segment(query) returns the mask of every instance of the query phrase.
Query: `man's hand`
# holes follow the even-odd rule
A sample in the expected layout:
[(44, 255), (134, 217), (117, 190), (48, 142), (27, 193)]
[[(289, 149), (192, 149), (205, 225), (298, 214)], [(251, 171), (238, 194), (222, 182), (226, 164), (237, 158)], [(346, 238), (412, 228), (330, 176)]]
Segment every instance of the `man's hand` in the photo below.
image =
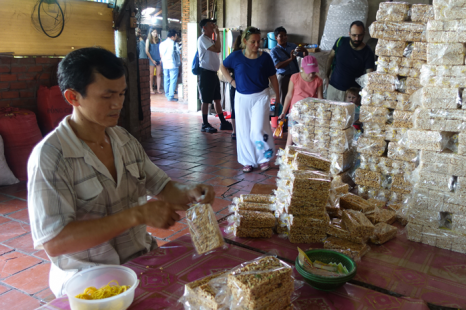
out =
[(156, 200), (158, 201), (150, 201), (145, 204), (137, 208), (138, 216), (138, 222), (145, 225), (157, 228), (167, 229), (175, 224), (175, 222), (179, 220), (180, 216), (174, 211), (183, 211), (188, 209), (188, 205), (178, 205), (172, 204), (162, 201)]
[(290, 59), (293, 60), (296, 58), (295, 51), (296, 50), (292, 50), (290, 53)]
[(188, 198), (190, 201), (190, 203), (195, 203), (212, 204), (214, 200), (215, 196), (215, 192), (212, 186), (203, 184), (198, 184), (187, 190), (187, 194)]
[(303, 52), (308, 51), (302, 46), (298, 46), (296, 49), (297, 52), (302, 52), (305, 53)]
[(217, 24), (214, 24), (213, 27), (214, 31), (217, 36), (219, 35), (219, 29)]
[(280, 114), (281, 115), (277, 118), (280, 120), (284, 119), (286, 117), (285, 113), (284, 113)]
[(231, 83), (231, 84), (235, 89), (236, 87), (236, 82), (234, 79)]

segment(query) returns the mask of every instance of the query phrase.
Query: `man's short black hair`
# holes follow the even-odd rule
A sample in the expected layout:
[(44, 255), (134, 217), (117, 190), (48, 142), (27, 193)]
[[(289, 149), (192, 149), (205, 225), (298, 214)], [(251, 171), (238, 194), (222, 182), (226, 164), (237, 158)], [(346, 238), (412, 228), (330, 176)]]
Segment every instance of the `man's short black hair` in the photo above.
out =
[(170, 29), (168, 32), (167, 37), (173, 37), (177, 34), (177, 30), (173, 29)]
[(355, 25), (359, 27), (362, 27), (365, 32), (365, 26), (363, 22), (361, 21), (355, 21), (351, 23), (349, 30), (351, 33), (351, 28)]
[(106, 78), (112, 80), (118, 79), (125, 75), (125, 68), (121, 60), (116, 57), (113, 53), (105, 49), (96, 47), (77, 49), (70, 53), (59, 63), (58, 70), (58, 83), (61, 91), (63, 92), (68, 89), (73, 89), (85, 97), (86, 95), (87, 86), (93, 83), (95, 79), (95, 73), (98, 73), (102, 75)]
[(280, 26), (281, 27), (277, 27), (274, 31), (274, 36), (276, 37), (278, 36), (280, 32), (285, 32), (285, 34), (287, 33), (286, 29), (284, 27)]

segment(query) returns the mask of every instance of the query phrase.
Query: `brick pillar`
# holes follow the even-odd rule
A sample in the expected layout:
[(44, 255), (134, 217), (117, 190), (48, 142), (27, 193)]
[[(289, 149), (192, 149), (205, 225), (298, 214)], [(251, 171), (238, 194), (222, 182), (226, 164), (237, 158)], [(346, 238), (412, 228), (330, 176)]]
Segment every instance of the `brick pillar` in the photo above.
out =
[(182, 67), (183, 76), (182, 74), (183, 94), (183, 102), (188, 102), (188, 74), (191, 70), (192, 58), (190, 61), (188, 58), (188, 52), (187, 45), (188, 47), (187, 32), (187, 26), (190, 21), (190, 0), (182, 0), (182, 12), (181, 21), (182, 21), (181, 25), (182, 27), (181, 32), (183, 49), (182, 52), (182, 63), (183, 69)]
[(140, 132), (141, 142), (151, 137), (151, 118), (150, 99), (149, 64), (149, 59), (139, 59), (139, 69), (140, 85), (139, 83), (140, 90), (141, 102), (143, 113), (143, 119), (140, 123)]

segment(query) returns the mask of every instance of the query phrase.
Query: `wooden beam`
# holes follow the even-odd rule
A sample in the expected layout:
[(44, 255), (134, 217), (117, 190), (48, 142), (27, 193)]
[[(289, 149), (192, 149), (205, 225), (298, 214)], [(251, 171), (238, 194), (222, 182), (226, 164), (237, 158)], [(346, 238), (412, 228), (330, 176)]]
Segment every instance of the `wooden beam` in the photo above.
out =
[[(117, 29), (119, 28), (121, 21), (124, 15), (124, 12), (122, 11), (126, 10), (126, 8), (130, 1), (135, 1), (133, 0), (117, 0), (115, 5), (114, 12), (114, 28)], [(120, 6), (118, 5), (121, 4)]]

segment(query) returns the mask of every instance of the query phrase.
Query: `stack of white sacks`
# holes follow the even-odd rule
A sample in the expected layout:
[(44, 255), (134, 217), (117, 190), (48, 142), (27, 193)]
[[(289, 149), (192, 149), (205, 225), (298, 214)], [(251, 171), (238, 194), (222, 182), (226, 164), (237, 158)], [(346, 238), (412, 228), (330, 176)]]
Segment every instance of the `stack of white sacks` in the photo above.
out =
[(465, 46), (466, 40), (466, 0), (433, 0), (435, 19), (427, 23), (427, 63), (421, 67), (420, 83), (424, 87), (413, 95), (413, 100), (417, 100), (420, 106), (415, 110), (413, 117), (413, 128), (408, 130), (406, 143), (412, 152), (420, 152), (420, 163), (413, 176), (414, 190), (412, 196), (403, 212), (408, 216), (408, 239), (466, 254), (466, 127), (465, 98), (462, 91), (466, 86)]
[(412, 190), (412, 186), (408, 180), (417, 165), (419, 156), (417, 151), (409, 151), (406, 146), (399, 143), (409, 129), (413, 128), (413, 118), (416, 105), (410, 99), (411, 95), (421, 87), (420, 82), (421, 69), (431, 54), (427, 51), (426, 34), (426, 24), (428, 20), (433, 19), (433, 9), (431, 5), (412, 5), (402, 2), (381, 2), (377, 14), (377, 21), (370, 26), (371, 37), (379, 39), (375, 52), (378, 57), (377, 70), (362, 77), (359, 82), (363, 85), (360, 115), (360, 121), (364, 123), (364, 132), (358, 141), (357, 149), (360, 157), (360, 166), (355, 172), (354, 178), (358, 188), (358, 194), (366, 198), (373, 198), (385, 202), (394, 209), (398, 209), (400, 203), (408, 198)]

